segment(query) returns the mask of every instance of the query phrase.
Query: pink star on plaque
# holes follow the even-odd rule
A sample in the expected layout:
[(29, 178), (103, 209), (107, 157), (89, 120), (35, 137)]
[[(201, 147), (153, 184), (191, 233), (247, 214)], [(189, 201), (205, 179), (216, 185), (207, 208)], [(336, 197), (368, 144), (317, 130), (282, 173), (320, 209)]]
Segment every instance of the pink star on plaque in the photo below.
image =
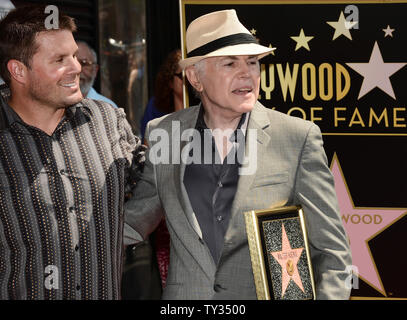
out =
[(282, 250), (275, 252), (269, 252), (277, 261), (281, 265), (282, 271), (282, 290), (281, 297), (283, 297), (290, 281), (293, 280), (301, 290), (305, 293), (302, 283), (301, 278), (298, 271), (297, 264), (302, 252), (304, 248), (300, 248), (292, 249), (289, 242), (284, 226), (282, 223)]

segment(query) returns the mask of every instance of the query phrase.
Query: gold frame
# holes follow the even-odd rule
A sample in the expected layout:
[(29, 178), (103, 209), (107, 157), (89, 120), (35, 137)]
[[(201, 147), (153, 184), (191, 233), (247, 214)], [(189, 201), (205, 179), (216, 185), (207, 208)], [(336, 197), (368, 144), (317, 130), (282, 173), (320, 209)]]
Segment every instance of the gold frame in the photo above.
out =
[[(271, 300), (270, 285), (267, 274), (266, 260), (263, 253), (263, 244), (261, 238), (259, 223), (259, 217), (264, 218), (268, 218), (268, 220), (282, 220), (282, 218), (275, 216), (280, 215), (288, 214), (291, 216), (283, 219), (299, 219), (299, 221), (303, 238), (307, 261), (311, 281), (311, 285), (314, 301), (316, 298), (315, 284), (314, 280), (310, 254), (304, 212), (300, 206), (289, 206), (275, 209), (257, 210), (248, 211), (244, 213), (248, 241), (256, 290), (258, 300)], [(290, 215), (297, 214), (294, 218)]]

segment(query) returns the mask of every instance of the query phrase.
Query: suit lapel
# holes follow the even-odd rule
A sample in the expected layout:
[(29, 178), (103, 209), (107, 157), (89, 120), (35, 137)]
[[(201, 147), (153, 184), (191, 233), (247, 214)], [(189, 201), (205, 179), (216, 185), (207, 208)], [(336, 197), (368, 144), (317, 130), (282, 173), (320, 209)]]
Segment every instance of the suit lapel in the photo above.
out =
[(240, 214), (240, 209), (256, 176), (257, 170), (257, 164), (262, 162), (258, 158), (267, 155), (266, 149), (269, 148), (270, 136), (263, 130), (271, 124), (267, 114), (267, 110), (258, 102), (257, 102), (251, 113), (246, 133), (245, 154), (245, 163), (248, 159), (248, 164), (243, 165), (239, 173), (240, 174), (237, 189), (232, 207), (230, 224), (227, 232), (225, 238), (226, 239), (232, 235), (233, 231), (233, 221), (237, 214)]
[[(181, 163), (174, 165), (174, 178), (178, 199), (182, 207), (188, 222), (198, 237), (202, 239), (203, 238), (201, 230), (191, 204), (183, 182), (186, 164), (182, 159), (183, 155), (188, 155), (189, 153), (191, 144), (189, 144), (193, 130), (187, 130), (190, 129), (194, 129), (199, 112), (199, 108), (195, 106), (195, 110), (187, 113), (185, 118), (180, 119), (181, 124), (179, 132), (176, 139), (181, 137), (180, 148), (180, 155)], [(207, 274), (210, 279), (212, 279), (216, 270), (216, 266), (208, 249), (203, 246), (198, 250), (192, 250), (191, 253), (199, 263), (203, 271)], [(175, 140), (173, 136), (171, 140)]]
[(194, 213), (186, 190), (183, 182), (186, 164), (182, 159), (183, 155), (189, 155), (190, 146), (189, 142), (192, 137), (192, 130), (187, 130), (195, 127), (196, 122), (199, 112), (199, 108), (194, 106), (193, 111), (186, 113), (186, 117), (180, 120), (180, 126), (178, 126), (179, 130), (174, 130), (174, 135), (172, 139), (174, 145), (174, 141), (180, 141), (180, 146), (179, 150), (180, 154), (178, 159), (180, 160), (174, 166), (174, 179), (177, 190), (176, 189), (178, 197), (187, 219), (189, 222), (192, 228), (197, 234), (202, 239), (202, 232), (199, 225)]

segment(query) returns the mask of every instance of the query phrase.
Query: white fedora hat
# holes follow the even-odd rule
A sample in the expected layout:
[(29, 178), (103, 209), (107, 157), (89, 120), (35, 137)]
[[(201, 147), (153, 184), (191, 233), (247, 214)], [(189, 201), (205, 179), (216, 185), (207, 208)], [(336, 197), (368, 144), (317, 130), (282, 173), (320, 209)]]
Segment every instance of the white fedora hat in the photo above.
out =
[(213, 12), (202, 16), (192, 21), (188, 27), (186, 33), (187, 58), (180, 61), (179, 64), (182, 69), (194, 64), (201, 60), (209, 57), (224, 56), (249, 55), (258, 55), (259, 59), (272, 52), (275, 48), (266, 47), (258, 44), (256, 38), (242, 25), (237, 16), (236, 11), (234, 9)]

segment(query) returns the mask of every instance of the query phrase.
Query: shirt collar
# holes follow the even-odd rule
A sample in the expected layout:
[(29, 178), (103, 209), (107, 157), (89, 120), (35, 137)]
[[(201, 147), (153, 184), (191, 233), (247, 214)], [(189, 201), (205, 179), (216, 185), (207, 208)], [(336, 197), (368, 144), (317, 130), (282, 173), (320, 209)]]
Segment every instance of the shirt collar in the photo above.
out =
[(92, 114), (92, 109), (88, 99), (82, 99), (80, 102), (74, 105), (70, 106), (66, 108), (66, 112), (65, 114), (68, 119), (74, 118), (76, 116), (81, 113), (83, 113), (86, 117), (90, 118)]
[[(16, 122), (24, 124), (23, 120), (20, 117), (13, 109), (9, 106), (8, 101), (10, 97), (10, 92), (9, 88), (5, 85), (1, 85), (0, 88), (0, 131), (8, 128)], [(70, 120), (82, 113), (89, 119), (92, 114), (91, 108), (89, 102), (85, 99), (76, 104), (68, 107), (66, 109), (65, 117)]]
[[(200, 130), (209, 129), (206, 124), (204, 118), (204, 112), (205, 112), (204, 108), (201, 103), (196, 125), (195, 129)], [(249, 116), (250, 118), (250, 112), (246, 112), (248, 113), (243, 113), (241, 117), (235, 132), (240, 129), (243, 133), (245, 135), (247, 127)]]

